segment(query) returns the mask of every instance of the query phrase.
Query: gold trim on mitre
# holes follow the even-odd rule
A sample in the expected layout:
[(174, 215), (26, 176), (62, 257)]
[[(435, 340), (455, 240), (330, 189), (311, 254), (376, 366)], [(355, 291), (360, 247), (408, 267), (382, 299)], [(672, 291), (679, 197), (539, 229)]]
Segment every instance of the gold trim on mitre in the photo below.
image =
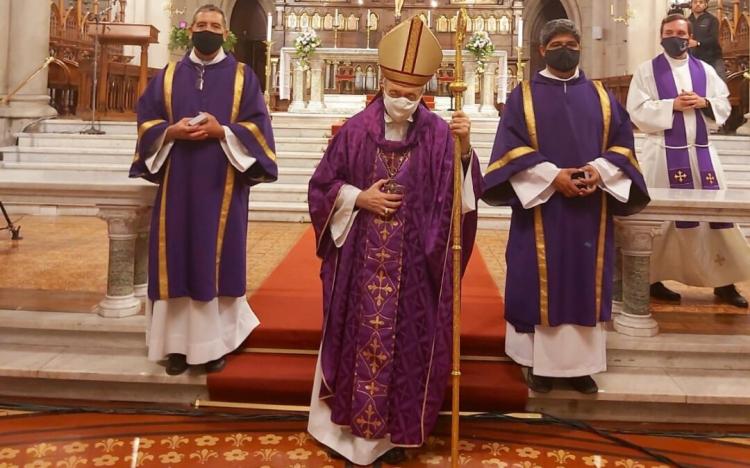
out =
[(390, 81), (406, 86), (417, 87), (426, 85), (440, 66), (443, 58), (442, 49), (436, 37), (418, 15), (399, 24), (383, 37), (379, 45), (379, 63), (384, 77)]

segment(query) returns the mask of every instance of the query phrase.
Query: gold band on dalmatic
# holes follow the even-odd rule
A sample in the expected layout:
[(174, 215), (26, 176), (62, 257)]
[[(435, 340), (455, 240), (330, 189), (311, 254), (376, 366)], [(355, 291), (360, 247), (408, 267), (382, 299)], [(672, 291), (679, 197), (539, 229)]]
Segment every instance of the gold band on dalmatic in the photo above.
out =
[(617, 153), (627, 158), (630, 164), (640, 173), (642, 173), (641, 168), (639, 163), (635, 157), (633, 152), (630, 148), (619, 146), (612, 146), (607, 148), (606, 152), (612, 152)]
[[(236, 176), (236, 172), (233, 166), (227, 161), (227, 168), (218, 224), (217, 234), (215, 267), (216, 289), (218, 295), (219, 290), (219, 276), (221, 259), (229, 212), (231, 207), (232, 196), (234, 188)], [(237, 63), (235, 77), (233, 103), (231, 117), (231, 122), (235, 123), (239, 116), (245, 80), (245, 65), (242, 63)]]
[(173, 84), (175, 71), (177, 66), (176, 62), (170, 62), (167, 66), (165, 73), (164, 80), (164, 91), (165, 108), (168, 119), (170, 123), (174, 123), (173, 111), (172, 104)]
[(171, 162), (171, 157), (167, 161), (164, 177), (161, 187), (159, 223), (158, 267), (159, 267), (158, 275), (159, 281), (159, 299), (164, 300), (169, 297), (168, 267), (166, 245), (166, 213), (168, 181), (170, 172)]
[[(168, 182), (171, 165), (171, 158), (168, 158), (161, 189), (159, 213), (158, 254), (159, 299), (164, 300), (169, 298), (169, 286), (168, 273), (167, 250), (166, 219), (166, 209), (168, 194)], [(174, 119), (173, 115), (172, 102), (174, 74), (176, 69), (176, 62), (170, 62), (167, 66), (164, 77), (163, 91), (165, 110), (169, 123), (173, 123)]]
[[(540, 325), (545, 326), (549, 326), (549, 304), (548, 281), (548, 274), (546, 250), (546, 245), (542, 212), (542, 205), (537, 205), (534, 209), (534, 222), (535, 240), (539, 282)], [(530, 84), (525, 80), (522, 84), (523, 106), (525, 119), (530, 140), (532, 146), (531, 150), (535, 152), (539, 150), (535, 116)], [(517, 148), (513, 152), (522, 148)]]
[(265, 155), (270, 159), (275, 162), (276, 160), (276, 155), (271, 149), (266, 140), (264, 136), (255, 123), (247, 121), (249, 122), (238, 122), (238, 126), (239, 124), (248, 130), (256, 140), (263, 150)]
[(138, 149), (142, 138), (145, 133), (149, 130), (155, 126), (167, 122), (162, 119), (153, 119), (155, 120), (150, 120), (142, 123), (138, 128), (137, 133), (136, 150), (133, 161), (136, 161), (139, 157), (139, 153)]
[(488, 166), (485, 176), (490, 173), (494, 171), (498, 170), (504, 167), (511, 162), (525, 155), (533, 153), (537, 151), (533, 148), (526, 146), (521, 147), (517, 147), (507, 152), (500, 158), (496, 161)]
[[(601, 320), (602, 300), (602, 295), (604, 276), (604, 258), (606, 243), (608, 204), (607, 194), (602, 189), (599, 231), (598, 237), (597, 248), (595, 282), (595, 309), (596, 321), (597, 323)], [(600, 99), (603, 120), (602, 153), (606, 152), (609, 139), (609, 134), (612, 116), (610, 99), (603, 85), (600, 81), (592, 81)]]

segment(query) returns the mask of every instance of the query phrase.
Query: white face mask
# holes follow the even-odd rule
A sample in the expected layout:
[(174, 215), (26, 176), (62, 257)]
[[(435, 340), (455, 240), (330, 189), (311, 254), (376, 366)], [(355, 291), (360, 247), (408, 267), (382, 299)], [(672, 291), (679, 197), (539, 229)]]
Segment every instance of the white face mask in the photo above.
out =
[(392, 118), (395, 123), (402, 123), (407, 121), (414, 113), (417, 109), (419, 104), (419, 99), (412, 101), (405, 97), (395, 98), (391, 97), (384, 93), (384, 103), (387, 114)]

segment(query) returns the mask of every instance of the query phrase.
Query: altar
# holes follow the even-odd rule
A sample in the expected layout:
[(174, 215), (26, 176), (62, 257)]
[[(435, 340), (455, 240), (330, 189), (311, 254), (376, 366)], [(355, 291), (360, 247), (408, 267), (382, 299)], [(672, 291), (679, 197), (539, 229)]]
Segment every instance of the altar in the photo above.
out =
[[(378, 64), (378, 50), (371, 48), (318, 48), (309, 59), (309, 66), (300, 62), (293, 47), (285, 47), (280, 50), (278, 76), (279, 99), (291, 100), (288, 111), (292, 113), (340, 113), (343, 109), (338, 105), (329, 107), (326, 96), (341, 95), (359, 95), (374, 94), (378, 91), (381, 76)], [(463, 57), (464, 79), (467, 84), (467, 89), (464, 94), (464, 112), (471, 116), (498, 116), (496, 104), (504, 103), (513, 78), (508, 74), (507, 51), (497, 50), (485, 65), (482, 73), (477, 72), (477, 63), (472, 54), (466, 52)], [(448, 86), (455, 76), (455, 50), (443, 50), (444, 62), (427, 87), (426, 95), (449, 96)]]

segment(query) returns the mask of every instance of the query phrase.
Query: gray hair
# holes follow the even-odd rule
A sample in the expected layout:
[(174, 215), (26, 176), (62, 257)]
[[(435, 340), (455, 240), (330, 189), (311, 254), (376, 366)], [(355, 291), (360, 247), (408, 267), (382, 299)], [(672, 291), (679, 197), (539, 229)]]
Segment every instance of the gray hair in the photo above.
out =
[(201, 6), (196, 9), (193, 15), (191, 24), (195, 24), (198, 14), (204, 12), (215, 12), (221, 14), (223, 22), (224, 27), (226, 30), (227, 26), (226, 16), (223, 10), (219, 7), (213, 4), (205, 4)]
[(581, 38), (580, 32), (574, 22), (568, 19), (555, 19), (546, 23), (543, 27), (540, 33), (540, 44), (545, 47), (555, 36), (566, 34), (571, 34), (580, 44)]

